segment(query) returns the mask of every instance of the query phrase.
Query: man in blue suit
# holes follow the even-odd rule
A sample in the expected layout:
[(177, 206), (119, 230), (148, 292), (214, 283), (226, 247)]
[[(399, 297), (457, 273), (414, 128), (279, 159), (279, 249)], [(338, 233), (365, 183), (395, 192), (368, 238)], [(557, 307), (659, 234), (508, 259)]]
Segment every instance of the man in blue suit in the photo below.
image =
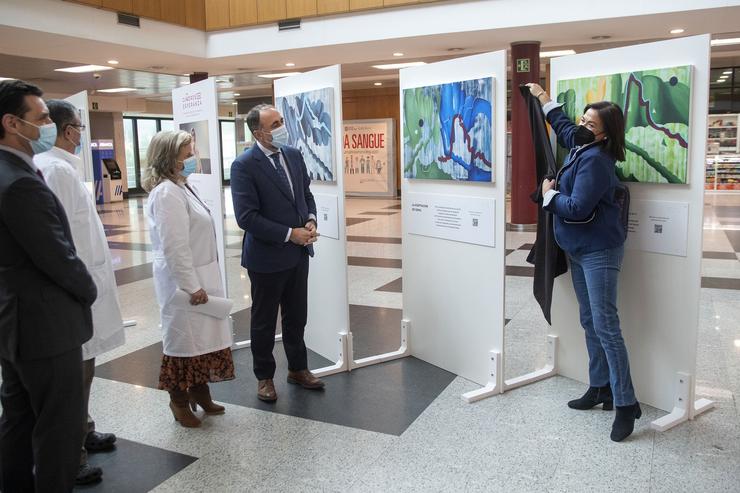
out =
[(307, 318), (307, 288), (309, 256), (313, 256), (313, 244), (319, 237), (316, 227), (316, 208), (304, 160), (299, 150), (287, 146), (288, 133), (281, 115), (273, 106), (259, 105), (250, 110), (246, 118), (247, 125), (257, 142), (237, 158), (231, 166), (231, 190), (237, 224), (245, 231), (241, 265), (246, 268), (250, 277), (252, 298), (251, 319), (251, 347), (254, 363), (254, 373), (258, 380), (258, 399), (273, 403), (277, 398), (273, 380), (276, 365), (273, 354), (278, 308), (282, 314), (282, 339), (289, 365), (288, 382), (309, 389), (323, 389), (324, 383), (308, 370), (304, 331)]

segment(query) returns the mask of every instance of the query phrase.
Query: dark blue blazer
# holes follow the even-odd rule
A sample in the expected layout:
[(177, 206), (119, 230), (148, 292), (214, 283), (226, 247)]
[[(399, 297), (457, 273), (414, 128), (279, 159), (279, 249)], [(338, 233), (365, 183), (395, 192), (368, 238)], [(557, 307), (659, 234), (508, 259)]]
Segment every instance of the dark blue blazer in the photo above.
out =
[(556, 178), (557, 188), (559, 192), (545, 208), (554, 214), (554, 227), (555, 239), (562, 249), (572, 254), (581, 254), (618, 247), (624, 243), (626, 235), (621, 222), (619, 207), (614, 199), (615, 190), (618, 180), (615, 170), (616, 160), (609, 154), (600, 142), (576, 148), (573, 137), (577, 127), (564, 113), (559, 107), (548, 112), (547, 119), (555, 131), (560, 145), (570, 150), (568, 155)]
[(233, 161), (231, 169), (231, 191), (237, 225), (245, 231), (241, 265), (249, 270), (262, 273), (269, 273), (287, 270), (296, 266), (302, 257), (307, 254), (313, 255), (313, 246), (303, 247), (286, 240), (289, 228), (303, 227), (311, 214), (316, 215), (316, 205), (310, 189), (310, 181), (302, 155), (299, 150), (289, 147), (281, 148), (286, 161), (294, 191), (295, 199), (281, 182), (272, 162), (262, 151), (256, 143)]

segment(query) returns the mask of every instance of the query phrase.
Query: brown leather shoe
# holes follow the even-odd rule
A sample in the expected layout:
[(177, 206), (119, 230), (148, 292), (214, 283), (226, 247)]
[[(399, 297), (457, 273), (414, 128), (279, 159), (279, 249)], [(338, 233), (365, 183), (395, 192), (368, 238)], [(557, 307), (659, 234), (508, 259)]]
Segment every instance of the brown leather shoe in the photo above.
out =
[(268, 402), (275, 402), (277, 399), (277, 395), (275, 389), (274, 384), (272, 379), (267, 379), (263, 380), (258, 380), (258, 398), (263, 401)]
[(304, 388), (313, 390), (322, 389), (325, 387), (325, 383), (314, 375), (307, 369), (299, 371), (293, 372), (294, 371), (289, 371), (287, 379), (287, 383), (300, 385)]

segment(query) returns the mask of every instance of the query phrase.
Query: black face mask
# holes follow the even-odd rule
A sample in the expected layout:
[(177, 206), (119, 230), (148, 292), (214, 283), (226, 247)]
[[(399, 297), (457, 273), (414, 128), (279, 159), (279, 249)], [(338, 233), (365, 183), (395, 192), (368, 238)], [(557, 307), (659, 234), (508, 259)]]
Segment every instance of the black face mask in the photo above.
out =
[(577, 146), (581, 146), (593, 143), (596, 137), (594, 133), (589, 129), (583, 125), (579, 125), (577, 129), (574, 134), (574, 144)]

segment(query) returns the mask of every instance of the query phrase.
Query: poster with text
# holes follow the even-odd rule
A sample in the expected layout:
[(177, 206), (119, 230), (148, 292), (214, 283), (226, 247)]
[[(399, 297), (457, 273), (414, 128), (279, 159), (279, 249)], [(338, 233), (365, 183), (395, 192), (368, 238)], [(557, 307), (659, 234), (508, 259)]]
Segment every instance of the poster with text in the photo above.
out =
[(377, 119), (375, 120), (352, 120), (344, 122), (344, 135), (343, 139), (344, 157), (344, 175), (345, 193), (349, 195), (395, 196), (395, 161), (394, 138), (394, 123), (392, 119)]
[(198, 161), (196, 172), (188, 176), (188, 182), (196, 189), (199, 196), (210, 210), (215, 225), (219, 264), (224, 285), (224, 291), (228, 293), (226, 283), (224, 239), (224, 206), (222, 186), (222, 165), (219, 134), (218, 101), (215, 78), (209, 79), (177, 88), (172, 91), (173, 115), (175, 128), (188, 132), (193, 138), (195, 155)]

